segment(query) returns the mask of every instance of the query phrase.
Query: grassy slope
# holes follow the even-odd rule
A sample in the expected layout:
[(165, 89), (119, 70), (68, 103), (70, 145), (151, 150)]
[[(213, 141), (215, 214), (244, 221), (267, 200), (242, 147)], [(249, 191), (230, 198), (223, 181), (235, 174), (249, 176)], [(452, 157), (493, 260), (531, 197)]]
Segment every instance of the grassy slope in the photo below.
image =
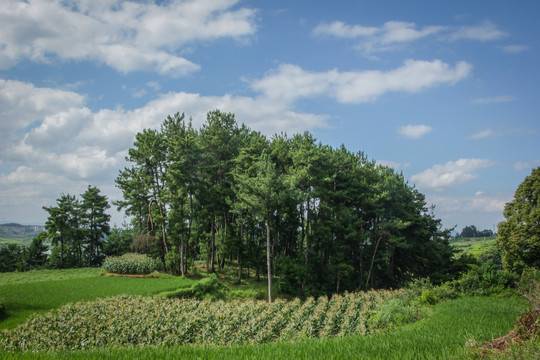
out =
[(193, 281), (188, 279), (172, 278), (161, 279), (116, 277), (107, 277), (101, 276), (101, 269), (71, 269), (69, 270), (47, 270), (22, 273), (6, 273), (0, 274), (0, 298), (4, 299), (7, 311), (7, 318), (0, 322), (0, 329), (13, 327), (22, 322), (33, 313), (42, 313), (71, 302), (86, 301), (116, 295), (127, 294), (147, 295), (191, 285)]
[(457, 240), (451, 241), (451, 245), (457, 249), (462, 250), (467, 253), (477, 256), (489, 251), (496, 249), (495, 241), (497, 237), (491, 237), (489, 238), (464, 238)]
[(349, 337), (338, 339), (314, 340), (306, 340), (296, 343), (277, 343), (259, 346), (240, 346), (220, 347), (188, 346), (168, 349), (162, 348), (144, 348), (108, 349), (96, 351), (10, 355), (1, 353), (5, 358), (24, 359), (85, 359), (89, 358), (110, 359), (229, 359), (369, 359), (437, 359), (462, 358), (465, 343), (470, 339), (482, 341), (504, 334), (511, 329), (518, 313), (522, 310), (521, 300), (513, 298), (476, 297), (478, 298), (464, 298), (439, 304), (431, 317), (389, 333), (364, 337)]

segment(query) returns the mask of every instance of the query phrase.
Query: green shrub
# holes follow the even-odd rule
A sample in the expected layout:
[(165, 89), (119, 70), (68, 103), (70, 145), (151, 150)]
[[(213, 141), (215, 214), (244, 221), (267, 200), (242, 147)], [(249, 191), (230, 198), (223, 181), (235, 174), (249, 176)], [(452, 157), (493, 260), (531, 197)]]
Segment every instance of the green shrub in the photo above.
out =
[(425, 305), (434, 305), (438, 303), (439, 299), (432, 290), (428, 289), (427, 289), (422, 292), (422, 293), (418, 299), (419, 303)]
[(227, 296), (228, 288), (221, 282), (217, 278), (213, 273), (210, 276), (201, 280), (187, 288), (182, 288), (172, 291), (161, 293), (160, 296), (168, 298), (199, 299), (199, 300), (206, 299), (216, 300), (221, 299), (225, 299)]
[(368, 321), (368, 326), (372, 331), (391, 330), (395, 328), (415, 321), (421, 318), (421, 314), (419, 309), (406, 303), (403, 299), (394, 298), (382, 304), (379, 310), (371, 315)]
[(6, 313), (6, 309), (3, 299), (0, 298), (0, 319), (3, 319), (5, 317)]
[(102, 267), (108, 272), (120, 274), (149, 274), (155, 271), (158, 271), (162, 269), (162, 265), (159, 260), (140, 254), (129, 253), (118, 257), (107, 257), (104, 262)]

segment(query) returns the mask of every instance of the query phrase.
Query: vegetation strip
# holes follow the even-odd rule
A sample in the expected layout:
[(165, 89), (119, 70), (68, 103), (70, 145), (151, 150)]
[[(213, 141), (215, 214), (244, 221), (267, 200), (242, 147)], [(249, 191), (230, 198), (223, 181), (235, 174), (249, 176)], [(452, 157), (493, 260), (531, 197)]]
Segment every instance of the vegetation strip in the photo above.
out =
[[(183, 299), (179, 300), (133, 296), (114, 297), (87, 303), (69, 304), (55, 311), (42, 315), (35, 316), (11, 331), (4, 331), (0, 340), (0, 346), (6, 350), (40, 351), (74, 350), (95, 348), (150, 345), (167, 346), (191, 344), (224, 345), (250, 343), (254, 344), (274, 341), (337, 336), (341, 334), (356, 334), (363, 335), (369, 331), (368, 321), (371, 314), (377, 311), (383, 302), (399, 293), (394, 291), (370, 291), (366, 293), (347, 293), (330, 301), (325, 297), (310, 299), (303, 303), (278, 301), (272, 304), (250, 301), (234, 302)], [(358, 307), (359, 298), (363, 299), (365, 306)], [(345, 321), (345, 317), (354, 317), (353, 321)], [(327, 316), (330, 314), (340, 314), (340, 316)]]
[(170, 348), (164, 347), (131, 347), (119, 349), (112, 348), (80, 351), (63, 351), (56, 353), (0, 353), (6, 359), (140, 359), (240, 359), (397, 359), (459, 359), (464, 357), (464, 347), (468, 340), (485, 341), (506, 333), (512, 328), (515, 319), (522, 309), (522, 301), (516, 298), (475, 297), (471, 298), (467, 297), (439, 304), (431, 317), (391, 332), (370, 336), (351, 336), (329, 339), (307, 339), (293, 343), (286, 342), (270, 343), (265, 345), (219, 346), (178, 346)]

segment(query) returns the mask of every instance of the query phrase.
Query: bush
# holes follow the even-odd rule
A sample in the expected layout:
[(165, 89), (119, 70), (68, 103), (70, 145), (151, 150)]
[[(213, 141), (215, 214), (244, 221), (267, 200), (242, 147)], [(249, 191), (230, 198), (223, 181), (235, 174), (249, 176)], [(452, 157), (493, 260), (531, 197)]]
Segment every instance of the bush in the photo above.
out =
[(203, 299), (210, 299), (212, 300), (225, 299), (227, 295), (228, 289), (223, 283), (219, 281), (215, 275), (211, 274), (210, 276), (201, 280), (187, 288), (181, 288), (174, 291), (160, 293), (160, 296), (168, 298), (181, 298), (185, 299), (189, 298), (202, 300)]
[(104, 262), (102, 267), (108, 272), (120, 274), (149, 274), (155, 271), (158, 271), (162, 269), (162, 265), (159, 260), (140, 254), (129, 253), (118, 257), (107, 257)]
[(419, 309), (406, 303), (403, 299), (397, 298), (393, 298), (388, 301), (383, 303), (378, 311), (372, 314), (368, 322), (369, 328), (376, 331), (379, 330), (391, 330), (397, 327), (414, 322), (422, 317)]

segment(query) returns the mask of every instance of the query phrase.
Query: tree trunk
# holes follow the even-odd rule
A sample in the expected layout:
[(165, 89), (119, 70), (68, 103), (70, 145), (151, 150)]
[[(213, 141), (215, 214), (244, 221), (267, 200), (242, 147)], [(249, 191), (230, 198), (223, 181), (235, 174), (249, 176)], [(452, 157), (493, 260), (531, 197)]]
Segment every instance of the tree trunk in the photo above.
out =
[(266, 239), (267, 257), (267, 266), (268, 288), (268, 299), (269, 303), (272, 303), (272, 281), (271, 260), (271, 249), (270, 226), (268, 220), (266, 223), (266, 229), (267, 235)]
[[(380, 234), (376, 243), (376, 245), (373, 254), (370, 267), (369, 269), (367, 278), (366, 283), (366, 289), (369, 285), (369, 282), (372, 272), (377, 251), (379, 244), (382, 238), (382, 234)], [(373, 281), (372, 284), (373, 286)]]

